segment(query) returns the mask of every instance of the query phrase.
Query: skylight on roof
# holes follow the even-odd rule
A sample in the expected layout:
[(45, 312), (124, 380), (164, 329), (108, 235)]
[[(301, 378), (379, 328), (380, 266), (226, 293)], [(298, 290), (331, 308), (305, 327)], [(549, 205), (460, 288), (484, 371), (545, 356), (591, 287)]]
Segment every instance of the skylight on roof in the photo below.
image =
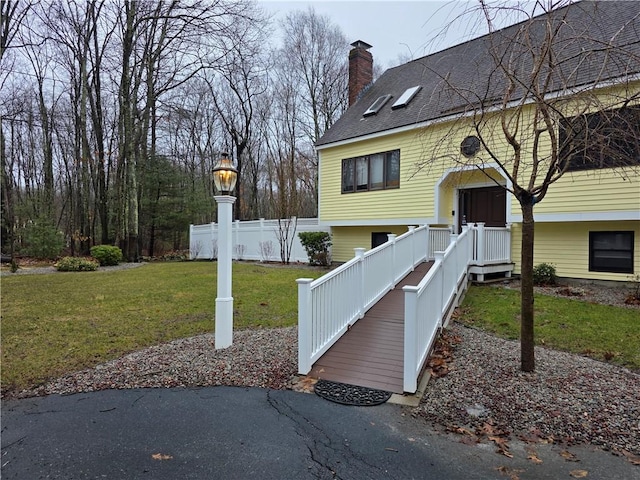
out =
[(420, 86), (413, 86), (415, 87), (408, 88), (398, 99), (392, 106), (392, 109), (396, 109), (404, 107), (409, 104), (409, 103), (415, 96), (419, 92), (422, 87)]
[(377, 114), (379, 111), (392, 96), (390, 94), (384, 95), (377, 98), (375, 102), (364, 112), (363, 116), (369, 116)]

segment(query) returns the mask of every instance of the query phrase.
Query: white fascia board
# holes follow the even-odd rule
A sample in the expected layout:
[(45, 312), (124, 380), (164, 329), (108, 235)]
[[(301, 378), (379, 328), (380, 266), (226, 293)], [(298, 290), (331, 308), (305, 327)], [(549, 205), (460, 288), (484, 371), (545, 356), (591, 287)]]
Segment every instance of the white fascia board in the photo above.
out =
[[(510, 109), (522, 103), (522, 99), (510, 101), (505, 107), (498, 105), (479, 110), (474, 110), (469, 112), (454, 114), (439, 118), (392, 129), (386, 130), (352, 138), (315, 147), (318, 151), (329, 148), (341, 146), (382, 137), (418, 129), (422, 129), (432, 125), (476, 116), (478, 111), (485, 113), (491, 113), (502, 110), (503, 108)], [(597, 90), (614, 86), (631, 83), (640, 79), (640, 72), (633, 75), (612, 79), (593, 85), (585, 85), (566, 90), (551, 92), (545, 95), (545, 99), (551, 100), (563, 97), (568, 97), (589, 90)], [(525, 99), (523, 105), (533, 104), (532, 100)]]
[[(534, 220), (537, 222), (579, 222), (602, 221), (640, 221), (640, 210), (631, 210), (627, 211), (593, 212), (567, 213), (558, 213), (536, 214), (534, 211)], [(511, 223), (522, 223), (522, 214), (511, 216)]]
[(428, 224), (435, 224), (437, 223), (434, 218), (426, 218), (405, 218), (383, 219), (363, 219), (341, 220), (320, 220), (319, 225), (327, 227), (365, 226), (376, 226), (399, 225), (413, 225), (418, 226)]

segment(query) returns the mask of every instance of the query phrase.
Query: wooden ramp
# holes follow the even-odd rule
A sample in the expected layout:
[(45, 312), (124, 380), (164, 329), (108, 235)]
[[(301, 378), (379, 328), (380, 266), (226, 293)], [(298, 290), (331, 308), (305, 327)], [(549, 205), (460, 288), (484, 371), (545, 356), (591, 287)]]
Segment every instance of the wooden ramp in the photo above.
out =
[(358, 321), (315, 363), (309, 375), (315, 378), (384, 390), (396, 393), (403, 393), (404, 295), (402, 287), (406, 285), (417, 285), (432, 266), (434, 262), (426, 262), (417, 266), (415, 270), (405, 277)]

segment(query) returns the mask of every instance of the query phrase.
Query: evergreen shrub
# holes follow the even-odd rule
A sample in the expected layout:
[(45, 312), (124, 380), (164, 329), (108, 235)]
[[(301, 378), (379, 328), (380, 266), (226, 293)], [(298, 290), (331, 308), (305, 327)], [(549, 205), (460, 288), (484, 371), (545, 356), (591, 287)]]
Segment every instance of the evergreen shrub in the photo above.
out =
[(332, 244), (331, 237), (328, 232), (300, 232), (298, 235), (302, 245), (306, 250), (309, 260), (309, 265), (317, 265), (326, 266), (330, 265), (331, 261), (330, 253), (329, 249)]
[(557, 281), (556, 269), (554, 265), (549, 263), (542, 263), (535, 266), (533, 270), (533, 280), (535, 285), (555, 285)]
[(55, 268), (59, 271), (68, 272), (93, 271), (98, 270), (99, 262), (91, 258), (73, 257), (64, 257), (55, 264)]
[(21, 252), (27, 256), (44, 259), (55, 259), (60, 255), (64, 246), (64, 236), (57, 228), (53, 221), (44, 217), (39, 217), (27, 225), (24, 230), (24, 248)]
[(91, 256), (99, 262), (100, 266), (114, 266), (119, 264), (123, 257), (122, 251), (119, 247), (108, 245), (98, 245), (90, 248)]

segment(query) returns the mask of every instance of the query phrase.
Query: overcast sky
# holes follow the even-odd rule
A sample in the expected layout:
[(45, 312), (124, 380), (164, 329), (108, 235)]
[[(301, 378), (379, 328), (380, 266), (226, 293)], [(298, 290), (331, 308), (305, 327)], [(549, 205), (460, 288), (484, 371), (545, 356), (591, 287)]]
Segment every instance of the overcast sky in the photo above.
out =
[(305, 10), (312, 5), (318, 14), (327, 15), (341, 28), (349, 41), (362, 40), (372, 45), (371, 51), (377, 64), (385, 68), (397, 65), (399, 56), (402, 55), (407, 58), (417, 58), (443, 49), (478, 35), (478, 27), (465, 22), (458, 22), (444, 35), (438, 35), (448, 25), (466, 8), (467, 3), (452, 1), (343, 1), (331, 0), (297, 1), (262, 0), (260, 3), (269, 11), (276, 15), (276, 19), (284, 17), (287, 13), (297, 10)]

